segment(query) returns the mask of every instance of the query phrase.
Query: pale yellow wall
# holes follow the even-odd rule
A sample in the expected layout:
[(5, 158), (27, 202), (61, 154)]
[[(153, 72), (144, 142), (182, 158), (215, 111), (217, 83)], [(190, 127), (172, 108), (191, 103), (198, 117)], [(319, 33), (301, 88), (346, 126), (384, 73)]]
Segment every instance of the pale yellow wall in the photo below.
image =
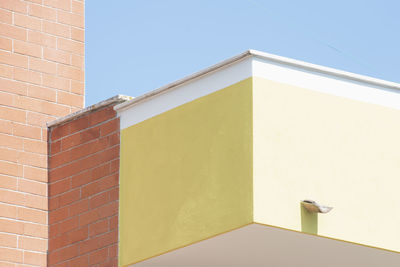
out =
[(120, 266), (124, 266), (191, 243), (251, 223), (253, 218), (252, 173), (252, 79), (250, 78), (231, 86), (168, 111), (157, 116), (122, 130), (121, 137), (120, 200)]
[(301, 231), (301, 214), (299, 200), (310, 198), (335, 208), (329, 214), (318, 215), (318, 234), (325, 236), (392, 250), (400, 251), (400, 213), (398, 212), (400, 204), (400, 111), (393, 109), (357, 101), (274, 82), (259, 78), (253, 78), (254, 148), (254, 218), (256, 222)]

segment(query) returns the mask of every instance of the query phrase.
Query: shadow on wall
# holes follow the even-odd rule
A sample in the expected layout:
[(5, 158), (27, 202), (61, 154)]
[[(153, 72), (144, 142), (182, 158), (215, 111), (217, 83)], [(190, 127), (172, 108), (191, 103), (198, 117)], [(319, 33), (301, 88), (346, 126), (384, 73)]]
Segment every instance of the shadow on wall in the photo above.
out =
[(318, 213), (311, 212), (309, 211), (300, 203), (301, 217), (301, 231), (305, 233), (313, 234), (317, 235), (318, 233)]

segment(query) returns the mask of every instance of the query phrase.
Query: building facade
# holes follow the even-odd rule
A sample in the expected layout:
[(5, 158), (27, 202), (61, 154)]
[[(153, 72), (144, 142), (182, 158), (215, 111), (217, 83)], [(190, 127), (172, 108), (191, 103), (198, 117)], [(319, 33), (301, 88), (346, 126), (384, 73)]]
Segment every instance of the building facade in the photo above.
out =
[[(119, 244), (120, 266), (179, 266), (284, 266), (398, 266), (400, 262), (400, 214), (397, 210), (400, 167), (400, 145), (398, 141), (400, 116), (400, 85), (388, 82), (251, 50), (143, 96), (120, 104), (116, 106), (121, 122), (120, 189), (120, 235)], [(319, 207), (320, 202), (334, 208)]]
[(400, 84), (384, 81), (251, 50), (139, 97), (116, 96), (84, 109), (84, 2), (76, 0), (1, 0), (0, 9), (0, 267), (52, 266), (56, 267), (113, 266), (183, 266), (400, 266), (399, 158)]

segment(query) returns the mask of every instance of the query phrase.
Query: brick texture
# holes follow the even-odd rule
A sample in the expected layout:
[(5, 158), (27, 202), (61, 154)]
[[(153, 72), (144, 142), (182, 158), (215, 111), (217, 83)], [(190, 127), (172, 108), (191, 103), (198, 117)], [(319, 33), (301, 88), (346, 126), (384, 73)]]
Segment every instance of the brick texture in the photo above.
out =
[[(60, 117), (82, 108), (84, 103), (84, 1), (72, 0), (0, 0), (0, 266), (47, 266), (49, 204), (48, 199), (48, 155), (47, 144), (48, 136), (46, 123)], [(60, 205), (74, 202), (75, 193), (69, 193), (59, 198)], [(71, 238), (77, 238), (71, 234)]]
[[(119, 162), (119, 121), (112, 106), (106, 106), (63, 124), (51, 128), (49, 133), (49, 243), (48, 266), (117, 266), (118, 218)], [(14, 244), (11, 239), (9, 244)]]

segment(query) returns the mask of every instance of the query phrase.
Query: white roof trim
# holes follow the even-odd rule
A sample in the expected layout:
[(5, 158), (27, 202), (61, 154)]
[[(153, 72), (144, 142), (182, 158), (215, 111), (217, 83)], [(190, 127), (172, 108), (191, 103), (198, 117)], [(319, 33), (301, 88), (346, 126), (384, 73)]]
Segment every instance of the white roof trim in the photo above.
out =
[(255, 50), (247, 50), (247, 51), (200, 71), (176, 81), (142, 95), (133, 99), (114, 106), (114, 109), (119, 112), (127, 109), (137, 104), (161, 94), (185, 83), (186, 83), (237, 62), (252, 56), (275, 62), (280, 64), (292, 66), (332, 76), (343, 78), (349, 80), (386, 88), (391, 89), (400, 90), (400, 84), (366, 76), (322, 66), (301, 61), (275, 55)]
[(183, 84), (220, 69), (242, 60), (252, 55), (249, 50), (245, 52), (233, 57), (223, 61), (205, 69), (190, 75), (171, 83), (157, 89), (144, 94), (129, 101), (122, 103), (118, 105), (114, 106), (114, 109), (119, 112), (129, 108), (130, 107), (144, 101), (148, 100), (148, 99), (161, 94)]
[(297, 67), (313, 71), (338, 77), (348, 79), (359, 82), (370, 84), (387, 88), (400, 90), (400, 84), (367, 76), (361, 75), (332, 68), (322, 66), (284, 57), (279, 56), (270, 54), (264, 52), (253, 50), (248, 51), (253, 55), (265, 59), (279, 63)]

